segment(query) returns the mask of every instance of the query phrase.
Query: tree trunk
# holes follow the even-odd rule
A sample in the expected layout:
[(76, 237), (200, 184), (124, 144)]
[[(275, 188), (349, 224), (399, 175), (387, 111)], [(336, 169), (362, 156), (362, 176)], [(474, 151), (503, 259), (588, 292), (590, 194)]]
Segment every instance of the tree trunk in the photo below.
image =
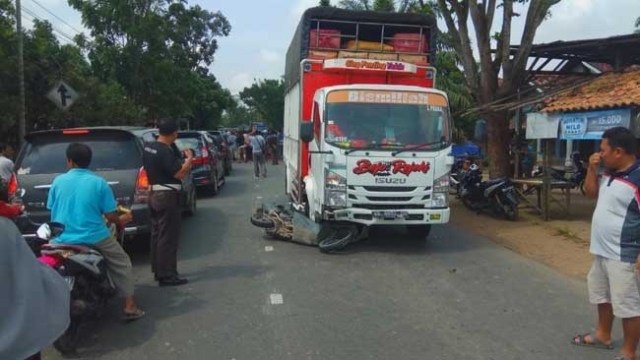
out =
[(510, 142), (509, 133), (509, 122), (506, 112), (489, 112), (482, 115), (487, 120), (488, 154), (490, 165), (489, 172), (491, 177), (512, 176), (509, 173), (509, 161), (508, 150)]

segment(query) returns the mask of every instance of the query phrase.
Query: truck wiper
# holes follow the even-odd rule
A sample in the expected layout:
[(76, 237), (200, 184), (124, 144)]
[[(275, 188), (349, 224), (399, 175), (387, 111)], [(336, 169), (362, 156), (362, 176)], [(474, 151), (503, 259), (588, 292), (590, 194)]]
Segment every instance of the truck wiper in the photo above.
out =
[(375, 144), (370, 144), (370, 146), (365, 148), (358, 148), (348, 149), (345, 151), (345, 155), (347, 155), (351, 153), (352, 152), (362, 150), (379, 150), (384, 147), (392, 146), (396, 146), (398, 145), (389, 144), (373, 143)]
[(442, 144), (446, 143), (446, 141), (441, 140), (428, 143), (422, 144), (408, 148), (401, 149), (393, 152), (390, 155), (395, 156), (403, 152), (408, 151), (419, 149), (423, 147), (440, 144)]

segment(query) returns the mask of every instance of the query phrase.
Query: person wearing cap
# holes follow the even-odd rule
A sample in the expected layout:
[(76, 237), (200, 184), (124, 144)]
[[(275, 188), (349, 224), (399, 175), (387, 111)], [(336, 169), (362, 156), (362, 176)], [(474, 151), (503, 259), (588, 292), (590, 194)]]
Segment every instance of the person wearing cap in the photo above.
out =
[(150, 251), (152, 271), (160, 286), (174, 286), (186, 284), (189, 280), (178, 277), (177, 264), (177, 254), (181, 223), (181, 205), (182, 181), (188, 174), (192, 165), (193, 151), (184, 150), (185, 161), (183, 162), (180, 153), (174, 143), (178, 136), (178, 123), (173, 120), (163, 120), (158, 125), (159, 135), (157, 141), (145, 145), (143, 161), (148, 176), (150, 187), (150, 192), (148, 205), (150, 210), (151, 226), (151, 247)]

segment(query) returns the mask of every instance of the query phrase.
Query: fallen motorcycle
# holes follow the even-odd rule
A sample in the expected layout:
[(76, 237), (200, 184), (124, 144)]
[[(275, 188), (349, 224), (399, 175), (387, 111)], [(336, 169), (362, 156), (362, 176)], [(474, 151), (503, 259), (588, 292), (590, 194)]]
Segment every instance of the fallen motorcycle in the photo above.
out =
[(289, 241), (311, 246), (317, 246), (322, 253), (333, 253), (342, 250), (349, 244), (358, 240), (362, 234), (362, 229), (353, 224), (344, 224), (340, 223), (330, 224), (317, 224), (301, 213), (290, 207), (272, 204), (265, 204), (258, 207), (252, 215), (250, 220), (253, 225), (264, 229), (267, 236), (277, 240)]

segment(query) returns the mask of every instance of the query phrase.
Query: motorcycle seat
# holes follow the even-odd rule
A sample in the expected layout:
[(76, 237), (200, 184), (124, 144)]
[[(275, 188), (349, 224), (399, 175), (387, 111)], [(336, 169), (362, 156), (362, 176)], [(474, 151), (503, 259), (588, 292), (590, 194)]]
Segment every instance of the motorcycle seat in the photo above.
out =
[(59, 250), (68, 250), (72, 251), (76, 253), (87, 253), (91, 251), (92, 250), (90, 247), (82, 245), (62, 244), (50, 243), (42, 245), (42, 250), (48, 250), (52, 251)]
[(505, 181), (507, 179), (503, 178), (497, 178), (495, 179), (489, 179), (482, 184), (488, 187)]

